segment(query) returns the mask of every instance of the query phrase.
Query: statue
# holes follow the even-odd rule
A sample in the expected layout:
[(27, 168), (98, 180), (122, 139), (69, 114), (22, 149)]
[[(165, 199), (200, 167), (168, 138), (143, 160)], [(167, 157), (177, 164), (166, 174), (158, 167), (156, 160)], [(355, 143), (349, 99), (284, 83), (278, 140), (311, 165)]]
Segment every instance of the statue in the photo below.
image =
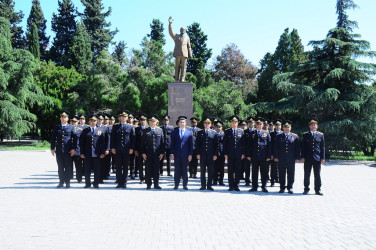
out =
[(186, 29), (183, 26), (180, 30), (180, 34), (175, 34), (172, 30), (172, 24), (173, 20), (172, 17), (169, 17), (169, 33), (175, 43), (175, 46), (173, 54), (176, 60), (175, 63), (175, 80), (179, 82), (184, 82), (186, 73), (186, 66), (187, 58), (193, 58), (192, 55), (191, 49), (190, 40), (188, 36), (185, 36)]

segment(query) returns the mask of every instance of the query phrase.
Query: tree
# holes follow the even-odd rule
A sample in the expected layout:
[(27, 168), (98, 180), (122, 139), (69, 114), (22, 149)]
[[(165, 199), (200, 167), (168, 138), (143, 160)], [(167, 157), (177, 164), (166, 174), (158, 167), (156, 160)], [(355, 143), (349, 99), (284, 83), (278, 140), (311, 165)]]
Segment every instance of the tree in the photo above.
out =
[(79, 94), (77, 93), (77, 89), (80, 83), (85, 80), (85, 77), (77, 72), (74, 68), (68, 69), (62, 66), (57, 66), (51, 61), (47, 62), (41, 62), (40, 68), (35, 73), (35, 83), (42, 89), (44, 94), (52, 99), (52, 105), (41, 105), (35, 108), (35, 112), (38, 116), (37, 126), (41, 131), (41, 136), (43, 140), (49, 140), (50, 138), (53, 127), (59, 122), (57, 112), (64, 109), (73, 111), (77, 111), (83, 107), (82, 100), (78, 99)]
[(46, 20), (44, 17), (43, 11), (42, 11), (39, 0), (33, 0), (32, 3), (32, 7), (29, 16), (27, 20), (27, 39), (31, 41), (31, 33), (32, 35), (31, 28), (33, 23), (37, 26), (38, 30), (38, 33), (40, 48), (41, 59), (45, 60), (47, 57), (47, 49), (50, 37), (46, 35)]
[(117, 43), (114, 50), (112, 54), (114, 60), (124, 67), (127, 63), (127, 57), (126, 53), (127, 45), (124, 41), (121, 41)]
[(105, 19), (110, 16), (111, 12), (111, 8), (104, 12), (103, 13), (104, 8), (101, 0), (80, 0), (85, 7), (84, 13), (79, 14), (83, 17), (83, 20), (90, 38), (91, 44), (91, 48), (94, 54), (92, 62), (95, 62), (95, 60), (100, 54), (103, 50), (107, 49), (113, 38), (118, 31), (119, 30), (112, 31), (108, 28), (111, 26), (111, 23), (106, 21)]
[(23, 12), (22, 11), (16, 12), (14, 10), (15, 2), (12, 0), (0, 0), (0, 17), (3, 17), (9, 21), (11, 25), (11, 31), (12, 47), (15, 48), (24, 48), (25, 46), (25, 39), (23, 35), (23, 31), (21, 26), (18, 26), (21, 22), (24, 16)]
[(255, 91), (256, 86), (257, 84), (256, 79), (257, 69), (252, 63), (247, 60), (235, 44), (228, 45), (222, 50), (221, 55), (217, 56), (214, 66), (215, 71), (213, 76), (216, 81), (222, 80), (234, 82), (238, 87), (238, 88), (242, 89), (242, 93), (244, 98), (251, 92)]
[(37, 119), (36, 115), (30, 112), (30, 109), (36, 106), (47, 104), (51, 101), (44, 95), (40, 87), (34, 83), (33, 74), (39, 64), (32, 54), (28, 51), (20, 49), (13, 49), (11, 43), (10, 22), (6, 19), (0, 16), (0, 104), (0, 138), (11, 137), (19, 137), (35, 128), (35, 123)]
[(150, 25), (151, 30), (150, 34), (147, 35), (151, 40), (159, 42), (163, 45), (161, 46), (165, 45), (166, 41), (165, 39), (163, 23), (158, 19), (153, 19), (151, 24)]
[(292, 71), (274, 76), (272, 81), (275, 88), (283, 94), (279, 101), (255, 104), (255, 108), (260, 112), (272, 114), (277, 114), (282, 117), (287, 117), (295, 121), (296, 127), (302, 129), (307, 127), (307, 118), (313, 115), (318, 116), (320, 123), (320, 129), (325, 133), (328, 150), (362, 150), (366, 153), (376, 140), (376, 91), (367, 83), (372, 83), (376, 70), (376, 64), (360, 62), (355, 59), (360, 56), (367, 57), (376, 57), (376, 52), (370, 50), (370, 45), (368, 41), (358, 39), (361, 35), (352, 33), (354, 27), (356, 27), (356, 22), (348, 20), (346, 10), (357, 7), (352, 0), (337, 0), (337, 7), (338, 21), (336, 27), (330, 30), (324, 40), (309, 42), (315, 48), (308, 53), (309, 61), (295, 66)]
[(70, 57), (69, 60), (69, 64), (74, 67), (79, 73), (83, 74), (87, 72), (92, 65), (93, 52), (91, 50), (90, 38), (86, 30), (85, 26), (82, 22), (77, 24), (77, 28), (74, 36), (72, 40), (72, 44), (69, 50)]
[(206, 41), (207, 43), (207, 37), (201, 29), (199, 23), (195, 22), (191, 25), (187, 27), (187, 33), (190, 38), (191, 45), (193, 58), (187, 61), (187, 70), (193, 74), (195, 75), (197, 74), (199, 69), (201, 69), (205, 68), (207, 62), (212, 55), (212, 49), (208, 49), (207, 46)]
[(71, 0), (58, 0), (58, 14), (53, 13), (52, 22), (52, 30), (56, 34), (54, 38), (53, 44), (50, 50), (50, 58), (59, 66), (71, 67), (70, 60), (70, 48), (72, 45), (73, 38), (75, 34), (76, 30), (76, 24), (75, 19), (76, 15), (75, 12), (76, 10)]
[(29, 43), (29, 50), (35, 58), (39, 61), (40, 59), (40, 52), (39, 43), (38, 30), (35, 24), (33, 23), (31, 26), (31, 33)]

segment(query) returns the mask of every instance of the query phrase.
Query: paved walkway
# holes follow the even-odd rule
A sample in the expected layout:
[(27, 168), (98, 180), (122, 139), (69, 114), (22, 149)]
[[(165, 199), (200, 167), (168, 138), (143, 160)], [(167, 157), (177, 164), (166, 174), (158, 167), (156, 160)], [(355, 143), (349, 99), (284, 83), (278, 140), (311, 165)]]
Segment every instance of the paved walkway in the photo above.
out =
[(48, 152), (0, 151), (0, 249), (248, 249), (376, 249), (376, 168), (368, 163), (328, 163), (322, 168), (323, 197), (312, 195), (303, 196), (303, 175), (302, 164), (296, 165), (296, 180), (293, 195), (278, 193), (279, 187), (269, 188), (270, 194), (259, 193), (251, 194), (242, 182), (241, 192), (228, 192), (226, 187), (215, 187), (216, 191), (199, 191), (199, 179), (189, 181), (189, 190), (173, 190), (173, 178), (164, 176), (161, 183), (162, 190), (145, 190), (146, 185), (131, 180), (126, 190), (115, 189), (114, 176), (98, 189), (82, 189), (83, 185), (73, 181), (71, 190), (54, 189), (58, 182), (55, 158)]

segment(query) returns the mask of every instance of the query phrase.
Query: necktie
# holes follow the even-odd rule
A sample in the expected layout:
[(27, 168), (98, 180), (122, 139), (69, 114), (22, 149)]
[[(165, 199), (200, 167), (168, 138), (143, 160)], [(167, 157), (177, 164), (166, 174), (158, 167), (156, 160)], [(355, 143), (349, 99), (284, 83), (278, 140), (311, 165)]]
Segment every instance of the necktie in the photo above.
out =
[(180, 138), (182, 138), (183, 132), (183, 130), (180, 130)]
[(236, 131), (237, 130), (233, 129), (233, 134), (235, 138), (236, 135)]
[(94, 133), (94, 129), (95, 128), (91, 127), (91, 132)]
[(208, 131), (206, 129), (205, 134), (206, 132), (206, 137), (208, 137)]

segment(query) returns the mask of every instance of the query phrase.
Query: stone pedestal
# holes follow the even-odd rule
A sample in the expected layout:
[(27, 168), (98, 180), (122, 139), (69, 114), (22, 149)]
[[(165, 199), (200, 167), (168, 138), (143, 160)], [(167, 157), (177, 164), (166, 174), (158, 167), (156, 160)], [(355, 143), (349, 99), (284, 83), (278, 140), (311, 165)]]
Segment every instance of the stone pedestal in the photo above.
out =
[(168, 83), (168, 114), (171, 118), (169, 125), (176, 126), (176, 121), (178, 117), (182, 115), (187, 116), (188, 120), (192, 117), (193, 111), (193, 83), (186, 83), (174, 82), (172, 83)]

